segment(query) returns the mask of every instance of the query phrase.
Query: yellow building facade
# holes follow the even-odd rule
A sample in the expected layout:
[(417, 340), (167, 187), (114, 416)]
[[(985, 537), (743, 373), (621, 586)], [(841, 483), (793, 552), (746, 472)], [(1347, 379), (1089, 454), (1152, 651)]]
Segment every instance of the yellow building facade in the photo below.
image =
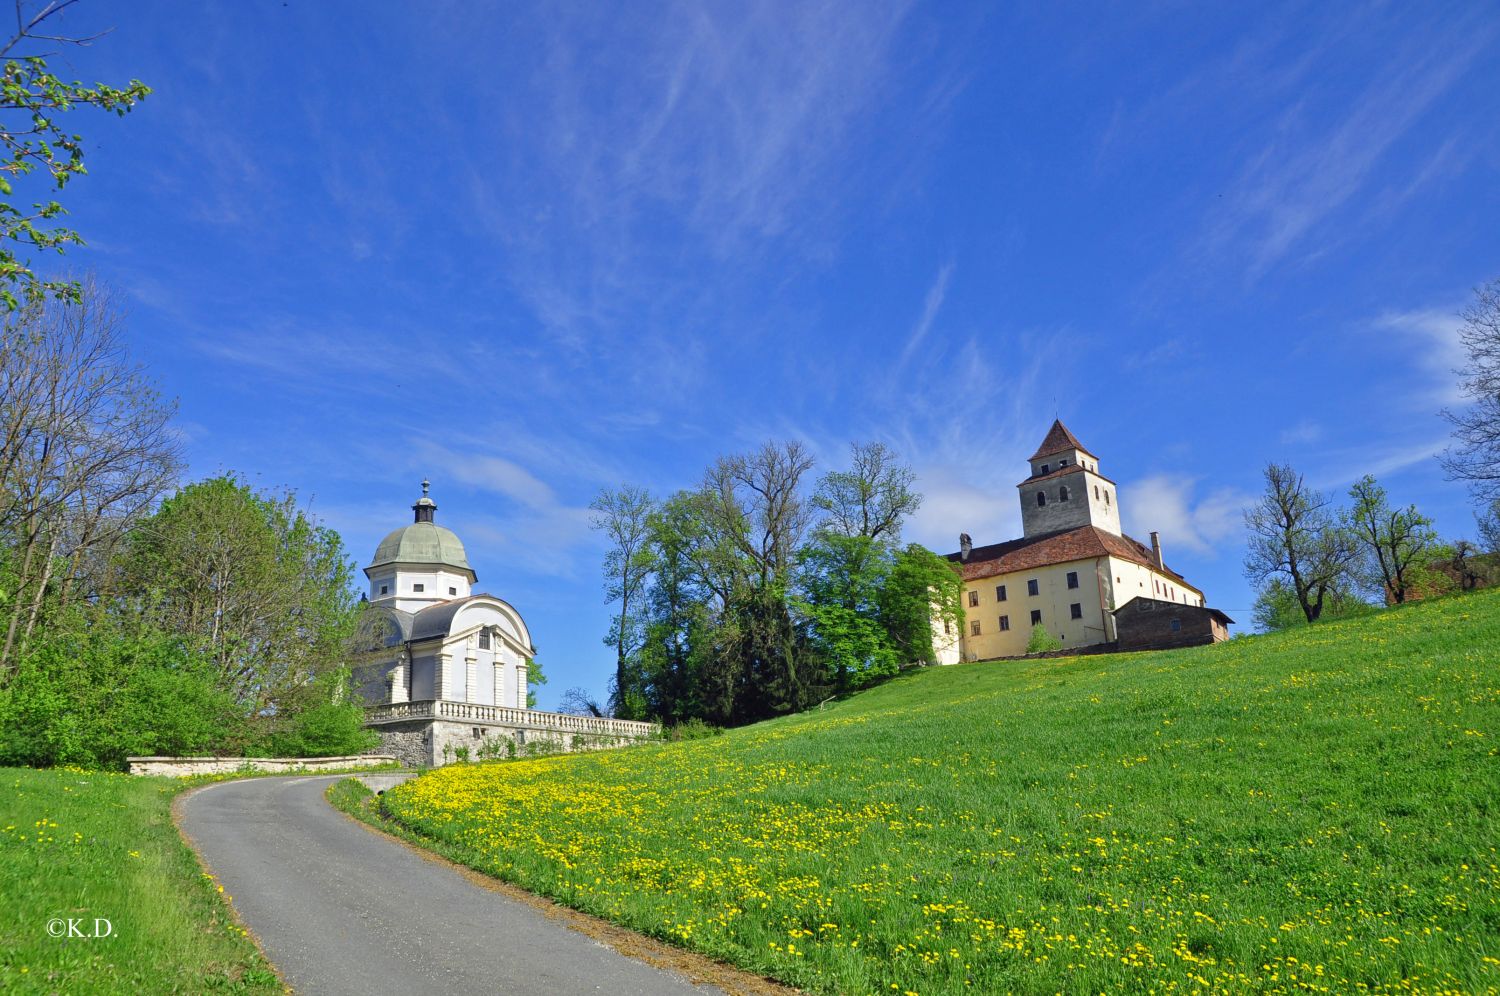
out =
[(1163, 562), (1158, 534), (1153, 532), (1149, 546), (1122, 533), (1116, 484), (1100, 473), (1097, 459), (1057, 420), (1030, 461), (1030, 475), (1017, 486), (1022, 509), (1023, 537), (1002, 543), (975, 547), (967, 534), (961, 534), (959, 551), (949, 555), (963, 573), (965, 619), (960, 631), (937, 635), (939, 661), (953, 663), (1023, 655), (1037, 622), (1069, 649), (1116, 642), (1113, 610), (1139, 595), (1198, 607), (1204, 604), (1203, 593)]

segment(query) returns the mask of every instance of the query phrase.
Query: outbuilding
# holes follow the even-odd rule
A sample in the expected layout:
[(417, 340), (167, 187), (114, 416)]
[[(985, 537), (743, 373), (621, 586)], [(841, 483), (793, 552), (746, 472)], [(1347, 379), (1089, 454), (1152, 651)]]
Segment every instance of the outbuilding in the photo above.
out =
[(1223, 612), (1214, 608), (1141, 596), (1136, 596), (1112, 611), (1117, 635), (1118, 649), (1122, 651), (1161, 649), (1211, 644), (1229, 639), (1228, 627), (1235, 622)]

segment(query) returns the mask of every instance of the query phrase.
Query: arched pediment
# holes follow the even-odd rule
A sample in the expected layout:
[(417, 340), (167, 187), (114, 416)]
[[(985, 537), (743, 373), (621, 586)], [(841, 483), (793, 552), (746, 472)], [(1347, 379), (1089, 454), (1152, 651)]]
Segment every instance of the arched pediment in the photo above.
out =
[(528, 629), (519, 613), (508, 603), (491, 595), (477, 595), (430, 606), (415, 615), (409, 638), (414, 641), (449, 637), (468, 630), (492, 625), (529, 655), (532, 651), (532, 644)]

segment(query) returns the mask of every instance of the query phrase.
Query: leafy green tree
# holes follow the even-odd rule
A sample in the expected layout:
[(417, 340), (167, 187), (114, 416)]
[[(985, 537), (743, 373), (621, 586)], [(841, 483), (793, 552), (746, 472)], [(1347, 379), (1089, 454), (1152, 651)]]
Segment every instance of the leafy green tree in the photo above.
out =
[(1385, 491), (1372, 476), (1367, 475), (1355, 482), (1350, 491), (1352, 506), (1345, 514), (1346, 526), (1359, 543), (1361, 556), (1356, 562), (1354, 576), (1367, 587), (1380, 593), (1383, 599), (1398, 604), (1405, 602), (1410, 591), (1413, 571), (1432, 556), (1438, 538), (1431, 521), (1420, 513), (1414, 504), (1402, 509), (1391, 509)]
[(1032, 629), (1026, 649), (1027, 654), (1056, 651), (1062, 648), (1062, 643), (1057, 637), (1053, 635), (1040, 623), (1035, 623)]
[(275, 756), (292, 757), (322, 757), (355, 755), (373, 750), (379, 743), (379, 734), (364, 727), (365, 711), (362, 703), (349, 693), (349, 669), (341, 667), (325, 673), (304, 689), (305, 694), (297, 697), (285, 728), (272, 736), (267, 745), (267, 752)]
[(85, 173), (83, 138), (64, 126), (62, 115), (85, 106), (123, 116), (152, 91), (137, 79), (122, 87), (66, 81), (48, 69), (46, 49), (59, 43), (85, 44), (93, 38), (67, 38), (52, 34), (45, 22), (73, 4), (73, 0), (52, 0), (32, 14), (16, 3), (16, 30), (0, 49), (4, 64), (0, 71), (0, 200), (0, 302), (9, 310), (48, 294), (79, 300), (80, 286), (74, 281), (41, 279), (13, 247), (17, 245), (45, 252), (62, 252), (67, 245), (83, 243), (78, 233), (55, 223), (66, 212), (58, 200), (38, 200), (25, 207), (14, 203), (18, 181), (34, 173), (44, 174), (52, 191), (60, 191), (74, 178)]
[(868, 536), (822, 533), (800, 552), (799, 594), (793, 597), (793, 605), (812, 622), (812, 638), (831, 671), (831, 684), (839, 691), (863, 687), (881, 677), (896, 674), (903, 660), (880, 618), (880, 599), (894, 565), (879, 544)]
[[(1252, 612), (1256, 628), (1264, 632), (1278, 631), (1310, 625), (1294, 589), (1282, 579), (1273, 578), (1264, 585), (1257, 595)], [(1329, 621), (1367, 614), (1374, 611), (1374, 607), (1350, 590), (1342, 588), (1334, 588), (1326, 592), (1323, 608), (1318, 621)]]
[(963, 583), (958, 568), (950, 561), (917, 544), (911, 544), (896, 553), (877, 599), (880, 620), (890, 642), (903, 662), (936, 664), (936, 626), (958, 633), (965, 622), (962, 604)]
[(1245, 512), (1245, 522), (1250, 534), (1244, 572), (1253, 585), (1263, 585), (1275, 578), (1283, 579), (1294, 593), (1307, 622), (1317, 621), (1330, 595), (1348, 586), (1359, 549), (1353, 536), (1339, 522), (1325, 497), (1305, 484), (1304, 478), (1289, 466), (1272, 463), (1263, 470), (1267, 489), (1260, 500)]
[(531, 656), (526, 657), (528, 687), (527, 700), (527, 708), (535, 708), (537, 701), (537, 697), (534, 687), (547, 684), (547, 678), (543, 672), (541, 665)]
[(222, 685), (254, 711), (273, 709), (322, 674), (341, 666), (358, 611), (351, 587), (353, 569), (337, 532), (317, 524), (296, 506), (293, 494), (261, 495), (229, 475), (191, 484), (169, 498), (131, 533), (122, 564), (123, 588), (134, 592), (132, 608), (162, 631), (178, 633), (216, 666)]
[(13, 680), (0, 693), (0, 765), (48, 766), (70, 764), (93, 768), (122, 768), (128, 755), (214, 754), (246, 739), (246, 713), (217, 682), (214, 667), (173, 635), (118, 625), (106, 613), (94, 609), (73, 613), (43, 634), (21, 659)]

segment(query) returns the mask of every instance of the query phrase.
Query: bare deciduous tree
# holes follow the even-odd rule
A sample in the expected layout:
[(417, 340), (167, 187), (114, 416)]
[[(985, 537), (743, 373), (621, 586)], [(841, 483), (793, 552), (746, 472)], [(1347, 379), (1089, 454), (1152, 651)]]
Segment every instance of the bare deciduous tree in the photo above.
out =
[(1438, 542), (1430, 519), (1420, 513), (1414, 505), (1401, 509), (1391, 509), (1384, 490), (1371, 475), (1366, 475), (1351, 486), (1350, 495), (1353, 504), (1347, 515), (1348, 526), (1362, 549), (1364, 563), (1358, 577), (1368, 588), (1377, 590), (1383, 599), (1399, 604), (1406, 601), (1412, 571)]
[(833, 471), (821, 477), (812, 505), (825, 515), (822, 528), (843, 536), (898, 542), (903, 522), (921, 506), (922, 496), (914, 490), (915, 474), (884, 444), (877, 442), (851, 445), (852, 462), (849, 471)]
[(650, 569), (651, 553), (648, 543), (650, 518), (657, 505), (645, 489), (626, 485), (616, 491), (602, 490), (590, 505), (592, 511), (591, 526), (605, 534), (611, 544), (604, 561), (606, 599), (619, 602), (619, 612), (605, 641), (617, 650), (617, 664), (613, 686), (616, 709), (626, 716), (634, 712), (627, 704), (635, 691), (630, 662), (640, 643), (640, 628), (636, 621), (639, 596)]
[(1455, 443), (1440, 458), (1451, 479), (1467, 481), (1476, 497), (1487, 502), (1500, 499), (1500, 277), (1476, 289), (1474, 303), (1461, 314), (1463, 321), (1459, 336), (1467, 355), (1467, 365), (1460, 370), (1462, 392), (1471, 404), (1462, 410), (1445, 409), (1442, 414), (1452, 424)]
[(1264, 470), (1266, 493), (1244, 515), (1250, 535), (1244, 573), (1252, 583), (1261, 584), (1280, 576), (1289, 583), (1308, 622), (1314, 622), (1323, 610), (1325, 599), (1347, 579), (1358, 550), (1348, 532), (1340, 526), (1325, 497), (1307, 486), (1303, 478), (1288, 465), (1270, 463)]
[(122, 316), (105, 291), (92, 281), (84, 281), (79, 300), (36, 299), (7, 316), (0, 332), (0, 531), (9, 541), (13, 579), (0, 650), (0, 681), (8, 674), (33, 632), (49, 590), (65, 604), (81, 584), (98, 583), (101, 552), (107, 552), (173, 483), (180, 468), (179, 444), (169, 425), (176, 405), (163, 401), (140, 369), (130, 363), (122, 335)]

